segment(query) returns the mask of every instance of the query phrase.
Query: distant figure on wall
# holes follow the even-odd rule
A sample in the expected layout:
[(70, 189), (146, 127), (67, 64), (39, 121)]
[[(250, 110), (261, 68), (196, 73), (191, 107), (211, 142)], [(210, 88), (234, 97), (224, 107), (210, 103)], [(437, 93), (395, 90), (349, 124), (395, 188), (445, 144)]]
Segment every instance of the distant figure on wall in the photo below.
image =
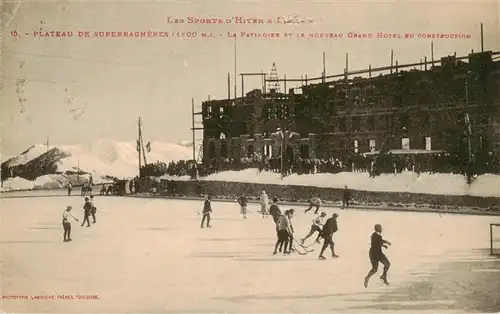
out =
[(134, 192), (134, 182), (132, 179), (129, 183), (129, 188), (130, 194), (134, 194), (135, 190)]
[(345, 187), (343, 191), (342, 204), (342, 209), (347, 209), (349, 206), (350, 196), (350, 192), (347, 185), (345, 185)]

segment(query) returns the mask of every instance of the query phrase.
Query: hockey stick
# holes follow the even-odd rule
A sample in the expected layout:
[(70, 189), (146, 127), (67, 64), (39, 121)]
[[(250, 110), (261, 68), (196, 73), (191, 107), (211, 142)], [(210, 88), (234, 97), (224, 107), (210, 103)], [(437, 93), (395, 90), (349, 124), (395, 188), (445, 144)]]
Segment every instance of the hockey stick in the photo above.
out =
[(315, 244), (317, 244), (317, 243), (315, 240), (314, 242), (306, 246), (302, 245), (302, 246), (304, 249), (308, 249), (309, 248)]
[(314, 251), (315, 250), (306, 250), (304, 249), (305, 252), (301, 252), (300, 250), (297, 250), (297, 247), (293, 245), (292, 244), (292, 249), (298, 254), (303, 256), (308, 254)]
[[(303, 249), (307, 252), (306, 254), (314, 251), (314, 249), (310, 250), (308, 250), (308, 248), (304, 246), (294, 238), (294, 242), (297, 244)], [(295, 249), (295, 246), (294, 247)]]

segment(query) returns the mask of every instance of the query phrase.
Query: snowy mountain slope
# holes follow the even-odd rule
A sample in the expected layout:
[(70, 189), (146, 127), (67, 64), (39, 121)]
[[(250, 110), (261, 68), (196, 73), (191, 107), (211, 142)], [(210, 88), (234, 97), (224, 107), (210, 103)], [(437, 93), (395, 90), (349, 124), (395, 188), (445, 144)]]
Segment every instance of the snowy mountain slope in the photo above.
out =
[[(2, 164), (3, 168), (7, 167), (13, 175), (32, 180), (43, 175), (49, 174), (81, 171), (82, 172), (91, 173), (95, 176), (131, 177), (136, 176), (138, 172), (138, 157), (135, 142), (120, 142), (110, 139), (102, 139), (86, 145), (56, 145), (47, 151), (47, 147), (43, 145), (35, 145), (18, 156), (9, 159)], [(191, 149), (176, 144), (157, 142), (151, 142), (151, 152), (145, 154), (148, 162), (162, 161), (167, 163), (171, 161), (190, 159), (192, 155)]]

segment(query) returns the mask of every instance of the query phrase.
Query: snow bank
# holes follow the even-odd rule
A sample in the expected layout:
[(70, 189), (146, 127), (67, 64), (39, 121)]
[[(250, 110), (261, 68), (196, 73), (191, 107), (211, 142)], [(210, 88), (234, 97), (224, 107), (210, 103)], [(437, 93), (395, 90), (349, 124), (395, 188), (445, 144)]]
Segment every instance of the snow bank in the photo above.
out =
[(65, 176), (57, 174), (49, 174), (51, 175), (47, 175), (41, 176), (35, 179), (34, 184), (35, 189), (52, 189), (63, 188), (68, 184), (68, 180)]
[(30, 190), (34, 188), (34, 182), (19, 177), (15, 177), (13, 178), (9, 178), (3, 182), (3, 187), (0, 187), (0, 191), (5, 191), (26, 190)]
[(500, 197), (500, 175), (486, 174), (485, 175), (479, 176), (471, 185), (469, 189), (469, 195), (487, 197)]
[[(487, 175), (478, 176), (470, 186), (467, 184), (465, 176), (454, 174), (435, 174), (423, 173), (419, 175), (413, 172), (405, 172), (397, 174), (383, 174), (374, 178), (370, 178), (368, 173), (348, 172), (333, 174), (327, 174), (329, 173), (300, 175), (293, 174), (281, 180), (279, 173), (265, 172), (259, 173), (257, 169), (247, 169), (240, 171), (230, 171), (222, 172), (210, 175), (201, 180), (254, 183), (288, 185), (313, 186), (331, 188), (342, 188), (346, 185), (351, 189), (368, 191), (391, 192), (401, 192), (442, 195), (467, 195), (487, 197), (500, 197), (500, 175)], [(165, 179), (186, 180), (190, 179), (187, 177), (176, 178), (164, 176)]]

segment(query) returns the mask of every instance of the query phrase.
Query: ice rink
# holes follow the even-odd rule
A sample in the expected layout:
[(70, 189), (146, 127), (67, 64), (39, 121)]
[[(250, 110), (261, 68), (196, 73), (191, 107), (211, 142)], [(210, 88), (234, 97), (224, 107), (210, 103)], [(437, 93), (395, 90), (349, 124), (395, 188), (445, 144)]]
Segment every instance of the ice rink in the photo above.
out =
[[(212, 229), (200, 229), (202, 201), (190, 201), (96, 196), (97, 223), (88, 228), (72, 222), (72, 242), (63, 243), (61, 217), (66, 205), (73, 205), (73, 214), (82, 220), (82, 197), (61, 197), (2, 198), (0, 209), (1, 227), (0, 235), (3, 312), (102, 313), (124, 312), (143, 313), (177, 312), (194, 313), (208, 312), (271, 313), (310, 312), (427, 312), (500, 311), (500, 259), (489, 256), (489, 222), (500, 222), (500, 217), (387, 212), (323, 208), (329, 217), (333, 211), (339, 213), (339, 230), (335, 238), (338, 259), (332, 260), (327, 250), (325, 261), (318, 260), (319, 245), (312, 246), (316, 250), (308, 255), (272, 256), (275, 239), (275, 229), (271, 218), (263, 219), (255, 212), (258, 206), (250, 203), (248, 219), (244, 220), (239, 216), (239, 206), (235, 203), (213, 202)], [(392, 285), (384, 286), (380, 281), (381, 267), (366, 290), (363, 286), (363, 279), (370, 267), (368, 256), (370, 237), (375, 223), (383, 224), (383, 236), (394, 244), (385, 252), (392, 264), (388, 279)], [(293, 221), (297, 239), (308, 233), (313, 213), (304, 214), (304, 207), (294, 207), (297, 211)], [(75, 299), (79, 295), (99, 298), (95, 299)], [(42, 295), (56, 298), (45, 300), (35, 299)], [(21, 295), (29, 300), (14, 298)], [(69, 299), (57, 299), (64, 295)]]

